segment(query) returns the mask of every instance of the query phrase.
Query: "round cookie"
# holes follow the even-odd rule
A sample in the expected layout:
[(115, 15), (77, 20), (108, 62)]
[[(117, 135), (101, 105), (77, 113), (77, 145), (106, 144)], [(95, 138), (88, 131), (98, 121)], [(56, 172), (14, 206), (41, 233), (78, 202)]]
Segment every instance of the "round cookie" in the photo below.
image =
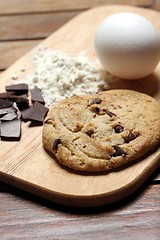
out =
[(148, 95), (129, 90), (111, 90), (92, 95), (80, 96), (74, 96), (58, 102), (51, 107), (44, 122), (43, 133), (42, 139), (44, 147), (55, 155), (59, 162), (73, 169), (80, 171), (86, 171), (90, 172), (103, 171), (116, 168), (135, 160), (142, 156), (147, 152), (155, 147), (160, 141), (160, 107), (157, 101)]

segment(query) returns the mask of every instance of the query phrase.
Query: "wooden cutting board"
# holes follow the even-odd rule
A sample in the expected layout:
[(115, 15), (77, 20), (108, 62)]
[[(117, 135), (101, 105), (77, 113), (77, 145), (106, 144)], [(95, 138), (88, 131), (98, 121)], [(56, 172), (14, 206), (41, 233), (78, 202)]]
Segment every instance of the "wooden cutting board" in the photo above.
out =
[[(22, 138), (20, 142), (0, 142), (0, 180), (40, 196), (62, 204), (81, 207), (96, 206), (106, 204), (117, 201), (127, 196), (137, 189), (153, 172), (160, 164), (160, 149), (159, 147), (139, 161), (125, 168), (113, 172), (102, 174), (79, 174), (61, 167), (43, 148), (41, 140), (41, 135), (42, 127), (29, 127), (27, 123), (22, 125)], [(42, 42), (41, 46), (45, 46), (56, 49), (59, 49), (70, 54), (77, 55), (80, 51), (85, 51), (90, 58), (94, 60), (96, 59), (93, 42), (95, 31), (100, 22), (106, 17), (114, 13), (125, 11), (129, 11), (141, 14), (149, 19), (160, 30), (160, 13), (150, 10), (127, 6), (105, 6), (94, 8), (79, 15)], [(110, 88), (126, 88), (144, 92), (154, 97), (160, 102), (160, 64), (152, 75), (142, 80), (132, 81), (124, 81), (114, 82)], [(33, 67), (32, 63), (32, 59), (35, 49), (34, 49), (18, 61), (3, 73), (0, 79), (0, 91), (4, 90), (5, 85), (10, 81), (13, 74), (17, 74), (19, 79), (23, 79), (24, 75), (32, 72)], [(20, 68), (25, 65), (26, 72), (21, 72)]]

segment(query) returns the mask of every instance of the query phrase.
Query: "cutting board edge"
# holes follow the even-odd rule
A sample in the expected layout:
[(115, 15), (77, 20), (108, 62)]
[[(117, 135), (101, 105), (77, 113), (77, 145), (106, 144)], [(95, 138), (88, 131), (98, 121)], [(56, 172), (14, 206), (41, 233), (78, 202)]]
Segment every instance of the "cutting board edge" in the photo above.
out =
[(0, 171), (0, 181), (2, 181), (8, 184), (30, 193), (37, 196), (50, 201), (53, 202), (71, 207), (97, 207), (106, 205), (120, 201), (124, 199), (135, 192), (138, 188), (144, 184), (144, 183), (153, 173), (160, 165), (160, 161), (156, 160), (160, 158), (160, 154), (158, 154), (151, 165), (148, 166), (137, 178), (133, 179), (133, 181), (119, 189), (109, 192), (100, 194), (92, 195), (83, 195), (85, 196), (66, 194), (60, 193), (43, 187), (26, 181), (17, 177), (11, 175)]

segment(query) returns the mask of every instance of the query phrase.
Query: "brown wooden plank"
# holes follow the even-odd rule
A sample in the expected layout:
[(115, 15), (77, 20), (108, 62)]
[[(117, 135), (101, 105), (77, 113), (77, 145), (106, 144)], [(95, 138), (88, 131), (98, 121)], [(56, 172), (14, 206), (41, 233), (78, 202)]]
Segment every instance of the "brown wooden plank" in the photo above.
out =
[(138, 6), (148, 7), (152, 7), (154, 0), (103, 0), (79, 0), (75, 1), (69, 0), (58, 0), (60, 1), (54, 0), (39, 0), (35, 1), (31, 0), (23, 1), (23, 5), (21, 0), (15, 0), (9, 1), (11, 0), (6, 0), (4, 1), (0, 1), (0, 14), (15, 14), (43, 12), (59, 11), (70, 10), (82, 10), (104, 4), (126, 4)]
[(5, 40), (29, 39), (44, 38), (51, 34), (53, 32), (79, 13), (79, 12), (75, 11), (74, 12), (60, 13), (54, 13), (40, 14), (16, 16), (1, 16), (0, 19), (0, 41)]
[(5, 69), (15, 62), (17, 60), (34, 47), (39, 43), (42, 41), (40, 40), (27, 40), (25, 41), (8, 41), (0, 42), (0, 70)]
[(154, 3), (153, 8), (158, 11), (160, 11), (160, 1), (159, 0), (155, 0)]
[(0, 210), (1, 214), (0, 225), (0, 233), (1, 239), (72, 239), (103, 239), (101, 240), (110, 239), (132, 239), (142, 239), (149, 240), (153, 239), (158, 240), (158, 236), (160, 236), (160, 230), (159, 226), (160, 216), (159, 212), (160, 208), (160, 202), (159, 185), (153, 185), (144, 190), (139, 191), (134, 195), (122, 202), (116, 204), (94, 209), (73, 209), (57, 205), (33, 196), (29, 195), (22, 191), (18, 192), (14, 195), (7, 193), (0, 193)]

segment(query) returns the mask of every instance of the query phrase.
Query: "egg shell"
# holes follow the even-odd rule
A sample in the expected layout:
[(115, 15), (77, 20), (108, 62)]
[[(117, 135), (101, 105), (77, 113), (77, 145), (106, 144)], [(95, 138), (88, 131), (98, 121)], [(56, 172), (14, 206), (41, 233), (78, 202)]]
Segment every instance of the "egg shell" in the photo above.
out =
[(97, 29), (94, 42), (97, 56), (100, 62), (105, 69), (112, 74), (118, 77), (126, 79), (135, 79), (142, 78), (152, 73), (159, 62), (160, 58), (160, 37), (159, 33), (155, 28), (151, 22), (142, 16), (138, 14), (129, 12), (124, 12), (115, 14), (103, 20)]

